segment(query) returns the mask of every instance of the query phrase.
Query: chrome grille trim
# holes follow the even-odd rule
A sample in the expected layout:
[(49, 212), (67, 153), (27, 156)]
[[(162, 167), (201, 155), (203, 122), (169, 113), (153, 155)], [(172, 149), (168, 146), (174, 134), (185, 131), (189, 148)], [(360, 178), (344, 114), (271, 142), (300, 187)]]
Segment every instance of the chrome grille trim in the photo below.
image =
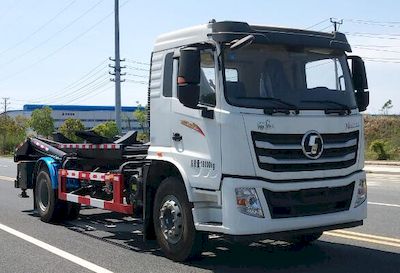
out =
[(318, 162), (319, 163), (338, 162), (351, 160), (355, 158), (356, 154), (356, 153), (353, 152), (343, 157), (336, 157), (328, 158), (317, 160), (313, 160), (309, 159), (305, 160), (300, 160), (296, 159), (292, 160), (278, 160), (271, 157), (261, 156), (259, 156), (259, 160), (261, 163), (276, 164), (310, 164)]
[(274, 172), (285, 172), (306, 171), (323, 170), (348, 168), (357, 162), (357, 156), (359, 140), (359, 131), (352, 131), (354, 132), (331, 134), (321, 134), (324, 143), (323, 150), (321, 157), (317, 159), (310, 159), (305, 156), (302, 150), (301, 141), (304, 134), (270, 134), (258, 132), (251, 132), (254, 147), (259, 168)]

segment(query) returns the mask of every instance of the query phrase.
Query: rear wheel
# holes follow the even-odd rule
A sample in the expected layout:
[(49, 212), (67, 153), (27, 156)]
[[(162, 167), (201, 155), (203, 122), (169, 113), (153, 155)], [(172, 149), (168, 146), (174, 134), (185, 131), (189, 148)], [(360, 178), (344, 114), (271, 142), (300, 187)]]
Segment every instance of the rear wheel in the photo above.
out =
[(207, 234), (196, 231), (194, 225), (192, 213), (192, 206), (187, 197), (186, 190), (181, 180), (176, 177), (169, 177), (164, 180), (159, 187), (155, 196), (153, 216), (155, 231), (159, 245), (167, 257), (175, 261), (183, 261), (200, 255), (204, 244), (208, 238)]
[(76, 220), (79, 216), (80, 211), (81, 207), (81, 205), (77, 203), (67, 202), (66, 207), (66, 219), (69, 220)]
[(57, 195), (57, 191), (53, 190), (50, 177), (46, 169), (42, 169), (37, 176), (35, 188), (35, 206), (39, 214), (42, 221), (47, 222), (55, 222), (61, 220), (65, 214), (65, 207), (66, 203), (58, 200)]

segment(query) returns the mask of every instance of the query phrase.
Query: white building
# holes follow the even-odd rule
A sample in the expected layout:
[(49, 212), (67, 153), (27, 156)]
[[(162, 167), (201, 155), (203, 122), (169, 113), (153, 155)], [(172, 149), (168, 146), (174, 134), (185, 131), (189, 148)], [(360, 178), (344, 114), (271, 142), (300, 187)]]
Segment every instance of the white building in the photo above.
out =
[[(32, 113), (35, 109), (40, 109), (46, 106), (50, 107), (52, 110), (52, 116), (55, 122), (55, 129), (57, 130), (66, 119), (71, 118), (81, 120), (85, 127), (85, 129), (90, 129), (99, 124), (108, 121), (115, 121), (115, 106), (89, 106), (67, 105), (38, 105), (28, 104), (23, 106), (23, 110), (14, 110), (6, 112), (8, 116), (13, 117), (20, 115), (30, 117)], [(140, 126), (132, 114), (138, 107), (122, 107), (121, 111), (122, 119), (122, 131), (125, 132), (131, 130), (140, 130)]]

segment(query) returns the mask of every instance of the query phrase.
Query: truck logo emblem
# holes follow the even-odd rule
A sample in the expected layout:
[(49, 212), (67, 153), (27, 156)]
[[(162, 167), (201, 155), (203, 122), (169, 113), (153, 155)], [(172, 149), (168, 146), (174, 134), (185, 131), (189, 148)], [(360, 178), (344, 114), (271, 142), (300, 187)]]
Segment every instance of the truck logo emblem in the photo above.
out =
[(302, 139), (302, 144), (301, 142), (303, 152), (306, 157), (312, 159), (317, 159), (322, 155), (323, 149), (323, 140), (321, 136), (318, 132), (314, 131), (310, 131), (306, 133), (305, 133)]

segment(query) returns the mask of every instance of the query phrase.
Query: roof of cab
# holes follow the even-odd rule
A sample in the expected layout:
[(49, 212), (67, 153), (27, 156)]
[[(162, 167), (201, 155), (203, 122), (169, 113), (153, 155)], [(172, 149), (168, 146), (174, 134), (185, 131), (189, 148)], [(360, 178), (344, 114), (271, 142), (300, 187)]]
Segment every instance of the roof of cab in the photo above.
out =
[(223, 21), (219, 22), (212, 21), (210, 23), (183, 29), (161, 35), (157, 38), (154, 50), (156, 52), (171, 48), (175, 48), (196, 43), (200, 43), (212, 39), (219, 42), (224, 42), (242, 38), (250, 34), (254, 35), (259, 43), (275, 44), (282, 44), (294, 46), (304, 46), (328, 48), (337, 49), (351, 52), (351, 48), (347, 41), (346, 37), (343, 33), (337, 32), (330, 33), (281, 27), (267, 26), (250, 25), (244, 22)]

